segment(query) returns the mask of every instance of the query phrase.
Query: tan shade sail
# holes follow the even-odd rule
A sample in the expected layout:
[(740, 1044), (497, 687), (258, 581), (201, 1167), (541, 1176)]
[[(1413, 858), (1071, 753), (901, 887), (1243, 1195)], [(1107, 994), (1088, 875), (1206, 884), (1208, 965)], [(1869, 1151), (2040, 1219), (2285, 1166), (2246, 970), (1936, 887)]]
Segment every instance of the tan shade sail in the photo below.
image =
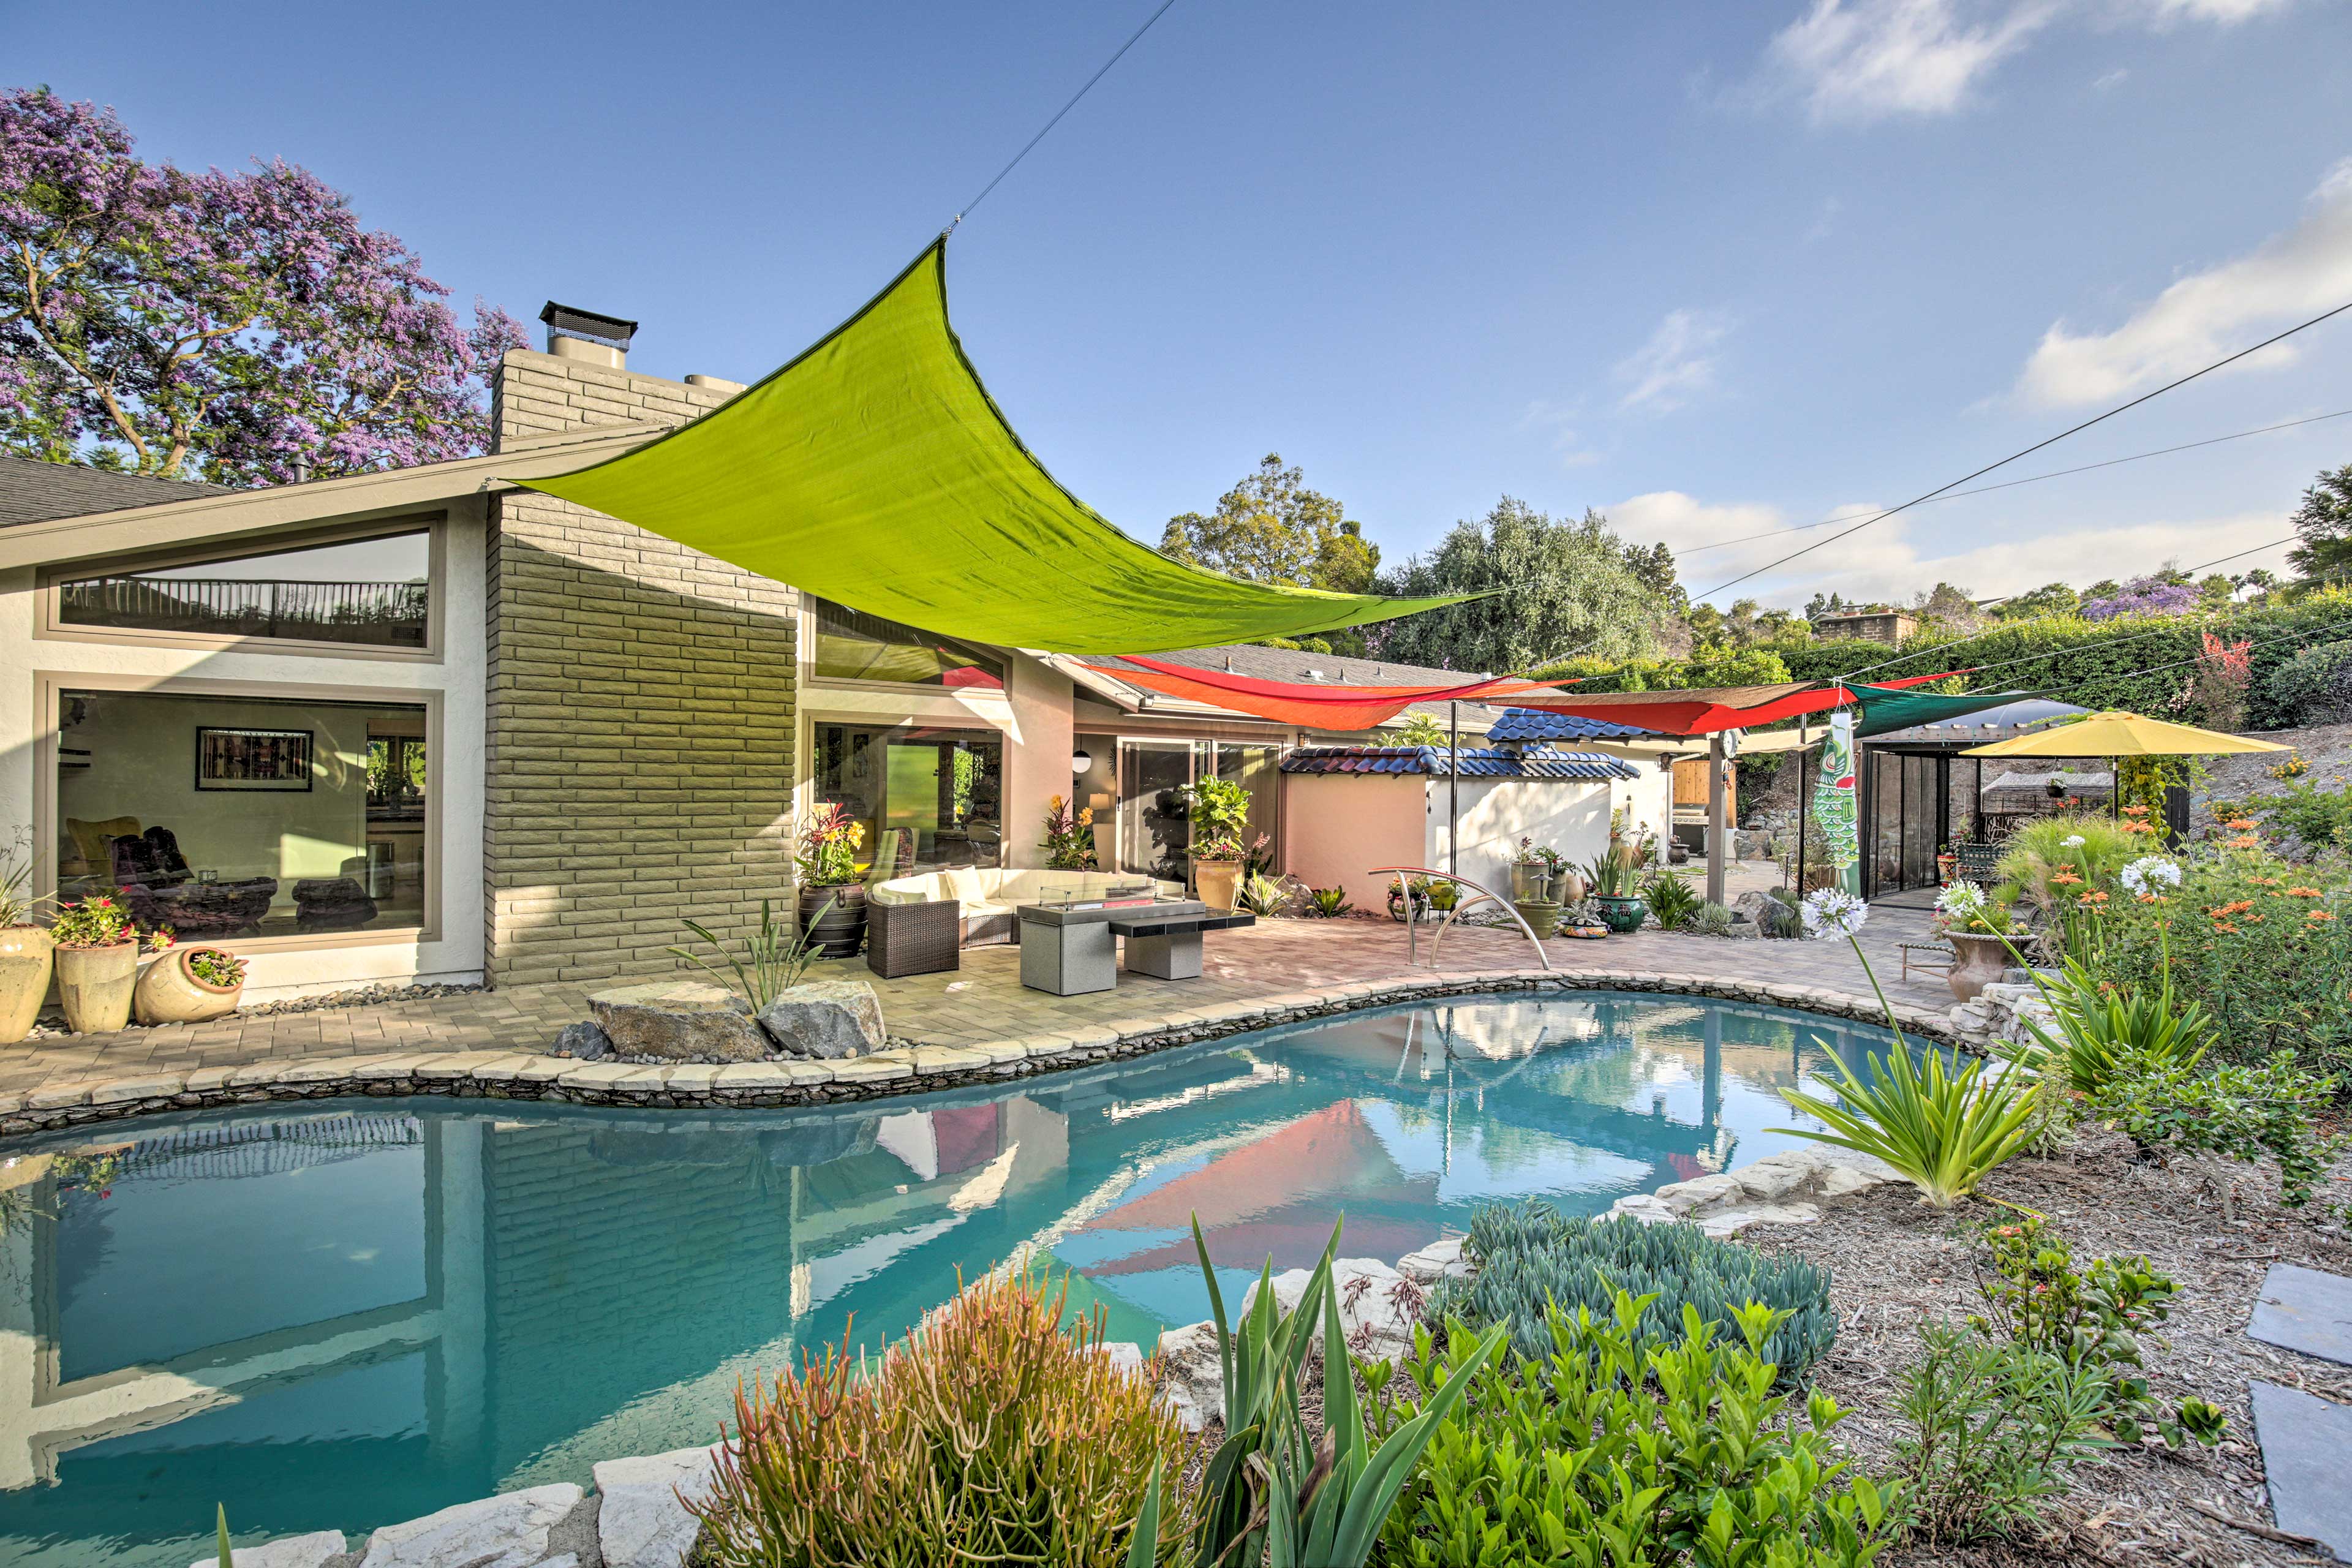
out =
[(2292, 749), (2279, 744), (2148, 718), (2129, 711), (2113, 710), (1965, 751), (1960, 755), (1979, 757), (2099, 758), (2269, 752)]
[(1297, 637), (1387, 620), (1479, 595), (1388, 598), (1239, 581), (1173, 562), (1126, 535), (1064, 489), (1024, 446), (980, 381), (948, 321), (942, 238), (846, 323), (768, 378), (686, 426), (617, 458), (560, 476), (510, 481), (623, 520), (761, 574), (873, 615), (968, 640), (1066, 654), (1121, 655)]

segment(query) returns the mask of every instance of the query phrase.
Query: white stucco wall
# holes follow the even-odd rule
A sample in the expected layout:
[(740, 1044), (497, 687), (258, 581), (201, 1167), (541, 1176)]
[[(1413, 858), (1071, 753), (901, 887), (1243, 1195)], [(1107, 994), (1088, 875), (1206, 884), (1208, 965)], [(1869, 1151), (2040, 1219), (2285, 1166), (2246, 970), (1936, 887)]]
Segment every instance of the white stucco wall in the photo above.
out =
[[(1459, 874), (1507, 899), (1511, 888), (1510, 866), (1524, 836), (1580, 864), (1595, 858), (1607, 847), (1612, 791), (1609, 782), (1476, 778), (1463, 778), (1458, 784)], [(1448, 780), (1436, 778), (1425, 782), (1429, 804), (1426, 865), (1447, 868)]]
[[(289, 938), (220, 942), (250, 958), (247, 995), (257, 1000), (378, 982), (478, 980), (482, 967), (485, 508), (478, 497), (446, 503), (441, 579), (442, 656), (436, 659), (383, 658), (313, 652), (219, 648), (39, 637), (36, 566), (0, 571), (0, 844), (35, 825), (41, 741), (56, 716), (39, 711), (38, 692), (77, 680), (136, 689), (184, 681), (220, 694), (350, 700), (353, 688), (387, 701), (437, 700), (440, 709), (440, 744), (430, 755), (429, 790), (439, 801), (435, 862), (438, 924), (432, 940), (356, 931), (296, 947)], [(46, 842), (34, 842), (38, 886), (54, 885), (58, 820), (50, 821)]]

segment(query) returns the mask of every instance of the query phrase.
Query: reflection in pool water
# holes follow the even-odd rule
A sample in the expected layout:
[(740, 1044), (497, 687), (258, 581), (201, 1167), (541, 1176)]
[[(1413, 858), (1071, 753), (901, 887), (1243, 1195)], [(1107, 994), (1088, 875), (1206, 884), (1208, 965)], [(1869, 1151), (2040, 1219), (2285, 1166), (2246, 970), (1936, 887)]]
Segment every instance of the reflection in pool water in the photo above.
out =
[(216, 1500), (244, 1541), (332, 1527), (354, 1533), (504, 1489), (585, 1476), (593, 1461), (709, 1438), (740, 1378), (782, 1368), (828, 1338), (877, 1344), (1024, 1242), (1074, 1270), (1073, 1298), (1106, 1309), (1114, 1338), (1141, 1341), (1207, 1313), (1188, 1227), (1196, 1213), (1234, 1289), (1271, 1254), (1278, 1268), (1311, 1264), (1343, 1211), (1346, 1254), (1393, 1259), (1463, 1226), (1479, 1203), (1540, 1193), (1578, 1212), (1788, 1146), (1767, 1131), (1799, 1121), (1777, 1092), (1886, 1042), (1884, 1032), (1780, 1010), (1684, 999), (1592, 994), (1467, 1000), (1357, 1015), (1014, 1085), (811, 1112), (624, 1112), (468, 1100), (350, 1100), (161, 1121), (9, 1145), (0, 1178), (10, 1217), (0, 1256), (0, 1559), (13, 1563), (182, 1565), (203, 1554)]

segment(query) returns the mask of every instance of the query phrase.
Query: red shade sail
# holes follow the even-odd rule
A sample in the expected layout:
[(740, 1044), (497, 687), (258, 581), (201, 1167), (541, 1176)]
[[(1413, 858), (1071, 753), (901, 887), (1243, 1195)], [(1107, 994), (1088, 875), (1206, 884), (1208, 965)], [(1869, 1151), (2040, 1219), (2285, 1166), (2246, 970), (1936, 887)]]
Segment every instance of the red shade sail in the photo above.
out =
[(1088, 668), (1143, 689), (1280, 722), (1329, 730), (1350, 731), (1373, 728), (1417, 701), (1484, 700), (1508, 697), (1517, 703), (1521, 693), (1549, 691), (1559, 684), (1508, 678), (1486, 679), (1447, 686), (1340, 686), (1270, 680), (1127, 655), (1123, 666), (1093, 665)]
[[(1859, 702), (1859, 697), (1847, 686), (1793, 682), (1772, 685), (1659, 691), (1521, 696), (1513, 698), (1513, 705), (1615, 723), (1633, 725), (1673, 735), (1696, 736), (1730, 729), (1744, 729)], [(1885, 689), (1902, 689), (1948, 678), (1964, 670), (1873, 683)]]

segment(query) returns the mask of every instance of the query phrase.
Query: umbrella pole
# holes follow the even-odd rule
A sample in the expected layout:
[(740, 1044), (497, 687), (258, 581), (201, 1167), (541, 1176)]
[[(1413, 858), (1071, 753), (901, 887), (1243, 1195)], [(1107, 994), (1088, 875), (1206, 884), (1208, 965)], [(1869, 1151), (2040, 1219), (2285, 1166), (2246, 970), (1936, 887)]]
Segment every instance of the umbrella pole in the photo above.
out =
[(1797, 760), (1800, 767), (1800, 801), (1796, 826), (1798, 841), (1796, 862), (1796, 881), (1794, 890), (1801, 899), (1806, 891), (1805, 885), (1809, 788), (1811, 768), (1809, 764), (1809, 722), (1801, 719), (1801, 743)]
[(1709, 736), (1708, 772), (1706, 900), (1718, 904), (1725, 903), (1727, 822), (1725, 780), (1726, 759), (1722, 731), (1718, 731)]
[(1459, 872), (1458, 851), (1459, 701), (1449, 700), (1449, 754), (1448, 784), (1449, 809), (1448, 830), (1449, 871), (1457, 877)]

